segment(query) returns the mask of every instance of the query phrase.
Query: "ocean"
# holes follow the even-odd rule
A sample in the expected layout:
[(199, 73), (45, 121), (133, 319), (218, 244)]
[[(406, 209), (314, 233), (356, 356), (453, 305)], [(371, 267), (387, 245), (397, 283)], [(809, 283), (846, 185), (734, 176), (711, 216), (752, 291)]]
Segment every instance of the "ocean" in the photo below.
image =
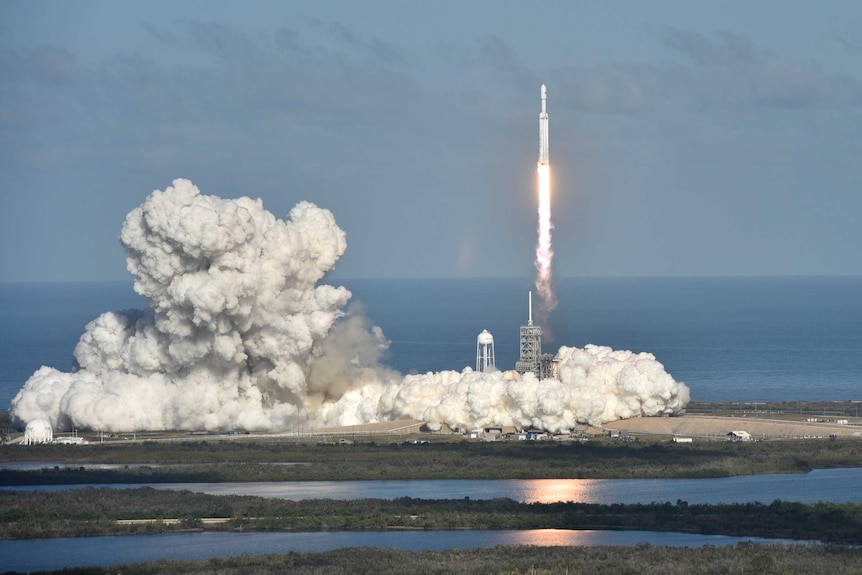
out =
[[(542, 327), (553, 339), (543, 344), (544, 352), (555, 352), (561, 345), (581, 347), (589, 343), (653, 354), (674, 378), (689, 385), (694, 401), (827, 401), (862, 400), (862, 276), (844, 277), (642, 278), (563, 278), (555, 282), (559, 305)], [(391, 343), (384, 363), (405, 374), (475, 366), (477, 335), (485, 328), (494, 335), (497, 367), (510, 370), (518, 356), (519, 326), (526, 323), (529, 279), (362, 280), (329, 281), (349, 288), (371, 323), (380, 326)], [(132, 283), (0, 283), (0, 409), (5, 408), (29, 376), (43, 364), (67, 371), (72, 365), (74, 347), (86, 324), (104, 311), (144, 307), (145, 301), (133, 291)]]

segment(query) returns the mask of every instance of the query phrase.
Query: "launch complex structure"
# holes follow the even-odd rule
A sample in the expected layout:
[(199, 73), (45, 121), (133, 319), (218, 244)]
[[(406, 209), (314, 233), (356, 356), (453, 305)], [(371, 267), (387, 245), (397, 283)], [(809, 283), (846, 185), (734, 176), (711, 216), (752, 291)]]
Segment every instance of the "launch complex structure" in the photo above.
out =
[(552, 354), (543, 354), (541, 345), (542, 335), (542, 327), (533, 324), (532, 313), (532, 290), (529, 294), (529, 309), (527, 325), (520, 326), (520, 356), (515, 365), (515, 371), (522, 375), (530, 371), (540, 380), (556, 378), (558, 370), (559, 362)]

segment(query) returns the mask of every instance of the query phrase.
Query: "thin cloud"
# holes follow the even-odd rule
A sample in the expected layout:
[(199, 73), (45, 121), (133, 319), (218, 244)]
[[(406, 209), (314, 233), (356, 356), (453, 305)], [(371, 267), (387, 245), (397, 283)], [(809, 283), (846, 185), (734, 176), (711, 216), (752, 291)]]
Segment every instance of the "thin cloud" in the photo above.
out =
[(662, 102), (667, 86), (666, 78), (669, 73), (650, 65), (636, 64), (613, 64), (597, 67), (568, 69), (561, 72), (559, 78), (562, 102), (577, 110), (593, 113), (606, 114), (640, 114), (652, 111)]
[(739, 109), (752, 108), (781, 110), (826, 108), (861, 105), (859, 79), (829, 74), (814, 64), (788, 60), (758, 46), (750, 38), (721, 30), (710, 36), (672, 28), (665, 31), (663, 38), (665, 46), (684, 58), (690, 64), (679, 69), (686, 80), (684, 85), (689, 87), (693, 103), (703, 109), (728, 108)]
[(413, 59), (408, 50), (402, 46), (389, 42), (377, 37), (367, 38), (359, 34), (349, 27), (338, 22), (327, 22), (314, 18), (309, 18), (308, 21), (314, 29), (321, 31), (338, 45), (345, 47), (353, 59), (364, 59), (373, 64), (396, 67), (406, 67), (412, 64)]
[(800, 111), (822, 109), (858, 108), (862, 102), (862, 83), (856, 78), (828, 73), (813, 63), (795, 61), (781, 57), (759, 46), (751, 38), (725, 31), (718, 31), (710, 35), (669, 27), (658, 37), (663, 45), (682, 59), (679, 63), (659, 65), (630, 62), (614, 62), (588, 66), (574, 66), (562, 68), (555, 73), (559, 96), (558, 103), (579, 111), (596, 114), (642, 115), (663, 111), (747, 117), (753, 111)]

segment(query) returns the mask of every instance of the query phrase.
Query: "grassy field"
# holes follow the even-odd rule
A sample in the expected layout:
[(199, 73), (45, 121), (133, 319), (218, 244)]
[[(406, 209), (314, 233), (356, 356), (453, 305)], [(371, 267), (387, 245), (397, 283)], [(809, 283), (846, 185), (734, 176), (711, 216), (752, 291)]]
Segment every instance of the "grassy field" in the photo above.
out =
[[(238, 496), (212, 496), (182, 492), (107, 489), (51, 492), (0, 492), (0, 536), (8, 538), (150, 533), (181, 530), (486, 529), (641, 529), (834, 541), (843, 545), (706, 547), (702, 549), (650, 548), (543, 548), (515, 547), (427, 552), (351, 548), (327, 553), (233, 558), (194, 562), (162, 562), (122, 567), (123, 573), (373, 573), (379, 575), (404, 572), (447, 573), (792, 573), (862, 573), (862, 550), (842, 544), (862, 545), (862, 512), (859, 505), (781, 503), (709, 506), (678, 504), (645, 505), (523, 504), (507, 501), (314, 501), (294, 502)], [(403, 438), (378, 438), (341, 446), (329, 438), (326, 443), (300, 443), (276, 437), (187, 437), (172, 441), (121, 441), (91, 445), (0, 446), (0, 462), (53, 462), (47, 469), (28, 471), (0, 470), (0, 485), (102, 483), (406, 479), (609, 478), (702, 478), (764, 473), (805, 472), (815, 468), (862, 467), (862, 441), (781, 441), (750, 443), (702, 442), (675, 444), (665, 440), (616, 441), (596, 437), (587, 442), (468, 442), (454, 436), (420, 436), (430, 444), (403, 444)], [(113, 469), (88, 469), (97, 464), (119, 465)], [(142, 519), (146, 522), (120, 525), (121, 519)], [(222, 518), (222, 523), (204, 523), (204, 518)], [(85, 572), (117, 573), (115, 568)], [(733, 404), (715, 409), (738, 409)]]
[[(653, 441), (620, 442), (604, 439), (585, 442), (435, 442), (419, 445), (360, 443), (349, 445), (326, 444), (312, 445), (262, 439), (238, 441), (215, 441), (154, 442), (76, 446), (50, 445), (26, 447), (8, 446), (0, 447), (0, 461), (45, 461), (66, 463), (36, 471), (0, 470), (0, 485), (98, 483), (338, 480), (411, 479), (608, 478), (703, 478), (765, 473), (805, 472), (815, 468), (862, 467), (862, 441), (820, 441), (810, 440), (750, 443), (702, 442), (687, 444)], [(129, 465), (112, 469), (89, 469), (86, 465), (103, 463)]]

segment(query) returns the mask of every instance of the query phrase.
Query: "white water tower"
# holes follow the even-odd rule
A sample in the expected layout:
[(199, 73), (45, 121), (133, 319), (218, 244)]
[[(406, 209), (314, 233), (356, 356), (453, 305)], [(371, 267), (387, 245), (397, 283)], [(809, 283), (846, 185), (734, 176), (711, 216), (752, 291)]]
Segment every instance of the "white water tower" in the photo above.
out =
[(35, 419), (26, 424), (23, 445), (31, 445), (49, 443), (53, 442), (53, 432), (51, 424), (48, 420), (42, 419)]
[(495, 370), (494, 340), (492, 334), (485, 329), (477, 336), (477, 345), (476, 368), (477, 372), (491, 371)]

